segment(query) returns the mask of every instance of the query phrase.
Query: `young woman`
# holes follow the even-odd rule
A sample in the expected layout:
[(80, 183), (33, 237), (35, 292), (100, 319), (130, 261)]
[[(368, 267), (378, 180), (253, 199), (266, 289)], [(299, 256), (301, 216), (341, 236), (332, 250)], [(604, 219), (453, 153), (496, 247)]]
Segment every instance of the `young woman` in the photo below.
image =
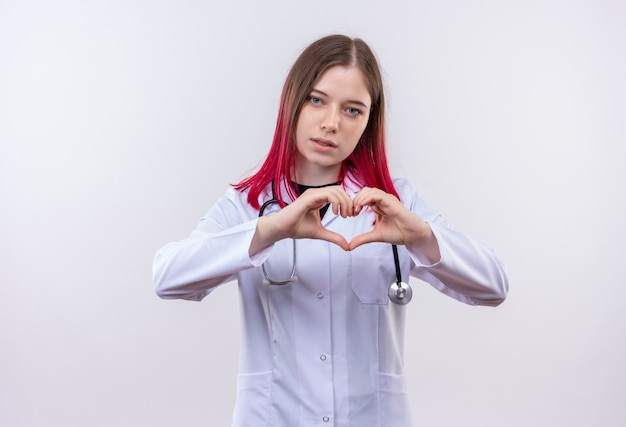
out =
[(186, 240), (168, 244), (157, 252), (154, 263), (154, 283), (160, 297), (200, 300), (222, 283), (238, 280), (242, 312), (242, 343), (234, 426), (411, 426), (403, 369), (404, 321), (411, 290), (403, 284), (411, 275), (425, 281), (443, 293), (467, 304), (496, 306), (504, 300), (509, 286), (503, 266), (490, 247), (454, 230), (440, 214), (427, 205), (405, 180), (390, 178), (385, 147), (385, 104), (380, 71), (374, 54), (362, 40), (334, 34), (318, 40), (305, 49), (293, 65), (283, 89), (274, 138), (268, 156), (258, 171), (226, 191)]

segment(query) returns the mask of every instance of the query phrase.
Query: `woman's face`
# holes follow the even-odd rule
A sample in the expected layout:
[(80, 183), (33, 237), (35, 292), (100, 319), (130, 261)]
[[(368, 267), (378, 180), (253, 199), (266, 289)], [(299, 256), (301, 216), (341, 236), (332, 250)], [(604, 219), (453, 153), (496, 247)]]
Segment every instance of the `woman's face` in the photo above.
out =
[(371, 105), (371, 100), (363, 73), (357, 67), (334, 66), (325, 71), (314, 85), (300, 113), (296, 128), (296, 140), (297, 150), (295, 164), (296, 175), (294, 178), (298, 183), (306, 185), (322, 185), (337, 181), (342, 163), (354, 150), (368, 123)]

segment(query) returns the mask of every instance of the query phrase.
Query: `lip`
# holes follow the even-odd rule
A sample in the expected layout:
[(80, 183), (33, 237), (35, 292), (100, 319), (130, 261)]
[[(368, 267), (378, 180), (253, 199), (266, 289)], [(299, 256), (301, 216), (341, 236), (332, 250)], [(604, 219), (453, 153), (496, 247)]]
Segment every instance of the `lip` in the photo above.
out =
[(320, 147), (329, 149), (338, 147), (337, 146), (337, 145), (334, 141), (323, 138), (312, 138), (311, 140), (318, 146)]

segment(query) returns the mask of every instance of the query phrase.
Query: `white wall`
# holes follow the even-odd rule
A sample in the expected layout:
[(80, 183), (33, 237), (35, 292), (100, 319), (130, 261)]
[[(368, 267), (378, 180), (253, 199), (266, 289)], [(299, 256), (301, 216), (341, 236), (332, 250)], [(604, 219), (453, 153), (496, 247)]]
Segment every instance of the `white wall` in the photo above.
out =
[(381, 58), (388, 89), (392, 166), (395, 174), (406, 177), (462, 230), (494, 245), (508, 267), (512, 287), (508, 301), (496, 309), (466, 307), (415, 281), (406, 355), (416, 422), (423, 426), (623, 426), (626, 422), (626, 367), (624, 297), (625, 226), (626, 4), (621, 0), (431, 1), (290, 2), (286, 1), (85, 1), (1, 0), (0, 7), (0, 425), (18, 427), (61, 426), (227, 426), (232, 410), (238, 349), (237, 287), (227, 284), (201, 303), (158, 300), (151, 287), (151, 261), (157, 247), (186, 236), (225, 188), (260, 161), (270, 144), (281, 85), (291, 62), (305, 45), (324, 34), (340, 32), (365, 38)]

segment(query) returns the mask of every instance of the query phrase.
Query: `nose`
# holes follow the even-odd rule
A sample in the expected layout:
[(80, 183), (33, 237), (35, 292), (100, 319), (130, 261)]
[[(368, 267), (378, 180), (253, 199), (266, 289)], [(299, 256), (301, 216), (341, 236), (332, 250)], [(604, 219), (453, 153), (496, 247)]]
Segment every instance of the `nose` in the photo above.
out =
[(339, 128), (339, 119), (338, 108), (331, 106), (329, 106), (322, 120), (321, 127), (325, 132), (330, 133), (336, 133)]

